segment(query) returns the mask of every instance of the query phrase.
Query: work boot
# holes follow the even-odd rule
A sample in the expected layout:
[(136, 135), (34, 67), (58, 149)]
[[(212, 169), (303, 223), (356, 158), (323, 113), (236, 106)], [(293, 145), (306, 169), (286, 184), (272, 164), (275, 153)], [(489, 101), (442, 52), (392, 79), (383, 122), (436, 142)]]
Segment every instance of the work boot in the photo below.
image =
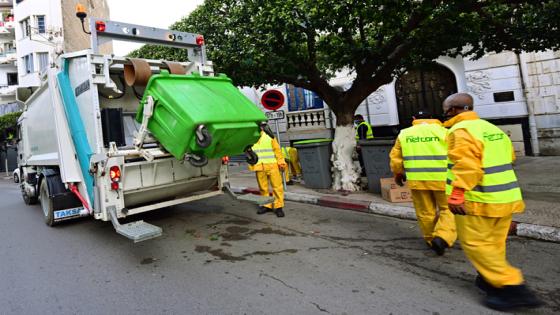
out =
[(267, 207), (260, 206), (257, 212), (257, 214), (262, 215), (260, 214), (264, 214), (270, 210), (271, 209), (265, 208)]
[(535, 308), (543, 305), (543, 302), (536, 297), (527, 287), (528, 286), (521, 284), (523, 285), (507, 286), (489, 291), (485, 303), (489, 308), (501, 311), (506, 311), (511, 309), (524, 307), (529, 308)]
[(294, 181), (292, 180), (288, 181), (285, 183), (288, 185), (294, 185)]
[(449, 245), (441, 238), (436, 236), (436, 237), (433, 238), (431, 242), (431, 248), (435, 251), (438, 256), (442, 256), (445, 252), (445, 249), (449, 247)]
[(496, 288), (489, 283), (479, 274), (478, 274), (475, 279), (475, 286), (485, 293), (488, 294), (490, 294), (496, 291), (499, 288)]
[(277, 208), (275, 211), (276, 216), (279, 217), (284, 217), (285, 215), (284, 211), (283, 213), (283, 208)]

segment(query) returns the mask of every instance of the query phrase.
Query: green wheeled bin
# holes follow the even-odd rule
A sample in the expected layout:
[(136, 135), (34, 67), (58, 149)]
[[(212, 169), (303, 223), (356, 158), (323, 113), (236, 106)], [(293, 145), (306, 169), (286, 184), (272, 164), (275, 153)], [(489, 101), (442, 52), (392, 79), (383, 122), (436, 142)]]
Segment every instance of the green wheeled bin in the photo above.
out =
[(148, 123), (147, 128), (166, 150), (179, 160), (188, 159), (189, 155), (210, 159), (243, 154), (246, 149), (258, 141), (260, 134), (259, 125), (267, 121), (266, 117), (259, 108), (242, 94), (232, 83), (231, 79), (222, 74), (216, 77), (195, 74), (185, 75), (175, 75), (163, 70), (160, 74), (152, 76), (147, 85), (137, 113), (136, 120), (141, 124), (143, 117), (143, 107), (150, 95), (154, 99), (154, 106), (153, 113)]

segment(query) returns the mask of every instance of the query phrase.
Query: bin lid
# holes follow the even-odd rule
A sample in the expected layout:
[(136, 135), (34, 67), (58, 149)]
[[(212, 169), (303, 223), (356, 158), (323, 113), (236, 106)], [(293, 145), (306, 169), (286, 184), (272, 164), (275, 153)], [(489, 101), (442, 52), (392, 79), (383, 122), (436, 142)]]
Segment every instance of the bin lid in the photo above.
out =
[(294, 142), (294, 146), (311, 145), (315, 144), (319, 144), (320, 145), (329, 143), (333, 141), (333, 139), (328, 139), (324, 138), (322, 139), (315, 139), (303, 140)]

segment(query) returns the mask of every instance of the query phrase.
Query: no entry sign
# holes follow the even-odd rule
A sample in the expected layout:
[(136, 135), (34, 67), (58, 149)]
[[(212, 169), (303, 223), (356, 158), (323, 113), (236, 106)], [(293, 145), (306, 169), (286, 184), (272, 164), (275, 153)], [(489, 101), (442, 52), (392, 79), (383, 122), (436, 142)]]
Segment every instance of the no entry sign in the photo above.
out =
[(285, 99), (283, 94), (280, 91), (276, 90), (268, 90), (262, 95), (261, 99), (261, 103), (263, 107), (269, 110), (276, 110), (282, 107)]

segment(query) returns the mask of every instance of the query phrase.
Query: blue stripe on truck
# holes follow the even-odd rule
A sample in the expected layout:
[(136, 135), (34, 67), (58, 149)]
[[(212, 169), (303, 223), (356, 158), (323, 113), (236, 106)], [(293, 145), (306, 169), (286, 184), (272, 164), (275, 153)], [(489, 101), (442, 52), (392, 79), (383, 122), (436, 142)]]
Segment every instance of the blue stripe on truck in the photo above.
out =
[(77, 155), (81, 170), (87, 189), (88, 197), (90, 204), (90, 206), (93, 210), (93, 201), (94, 191), (93, 193), (94, 180), (93, 176), (89, 173), (90, 163), (90, 159), (93, 153), (92, 152), (78, 107), (78, 105), (71, 86), (68, 70), (68, 59), (63, 59), (63, 70), (57, 74), (58, 87), (62, 98), (63, 106), (65, 110), (67, 120)]

